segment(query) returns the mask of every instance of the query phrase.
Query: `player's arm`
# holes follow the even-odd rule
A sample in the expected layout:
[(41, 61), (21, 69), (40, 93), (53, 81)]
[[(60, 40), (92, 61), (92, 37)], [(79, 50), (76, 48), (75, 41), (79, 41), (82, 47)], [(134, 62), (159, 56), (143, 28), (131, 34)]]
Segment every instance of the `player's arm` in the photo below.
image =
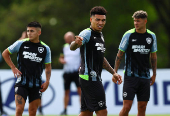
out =
[(60, 54), (59, 61), (61, 64), (65, 64), (66, 62), (64, 59), (64, 55), (62, 54)]
[(117, 73), (115, 71), (110, 65), (106, 58), (104, 56), (103, 65), (104, 70), (105, 69), (112, 74), (113, 74)]
[(117, 83), (118, 80), (118, 84), (121, 84), (122, 82), (122, 78), (119, 74), (118, 75), (115, 71), (110, 65), (106, 58), (104, 56), (103, 64), (103, 68), (104, 68), (113, 75), (112, 80), (114, 83)]
[(151, 65), (153, 73), (153, 76), (151, 78), (151, 84), (149, 85), (153, 85), (155, 81), (156, 77), (156, 73), (157, 65), (157, 56), (156, 52), (152, 53), (151, 54)]
[(120, 50), (119, 50), (116, 57), (114, 68), (115, 71), (117, 72), (120, 65), (121, 61), (123, 58), (124, 52)]
[(12, 61), (10, 55), (10, 51), (9, 53), (8, 49), (5, 49), (2, 54), (2, 55), (4, 59), (8, 65), (12, 70), (14, 75), (14, 77), (18, 77), (21, 76), (22, 73), (18, 70)]
[(44, 92), (48, 87), (50, 81), (51, 73), (51, 63), (47, 63), (49, 64), (45, 64), (45, 68), (46, 80), (41, 86), (42, 90), (41, 88), (41, 92)]
[(72, 42), (70, 46), (70, 50), (75, 50), (81, 46), (82, 44), (83, 38), (79, 36), (74, 36), (76, 37), (75, 41)]

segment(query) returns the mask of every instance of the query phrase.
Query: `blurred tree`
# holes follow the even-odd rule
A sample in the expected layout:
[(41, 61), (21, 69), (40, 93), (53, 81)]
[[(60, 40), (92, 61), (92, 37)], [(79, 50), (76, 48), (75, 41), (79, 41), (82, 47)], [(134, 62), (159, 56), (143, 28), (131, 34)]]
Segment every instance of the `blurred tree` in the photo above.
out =
[[(133, 20), (131, 17), (133, 13), (137, 10), (143, 10), (147, 11), (149, 16), (148, 19), (147, 27), (151, 30), (156, 33), (158, 41), (158, 68), (170, 68), (168, 64), (169, 62), (168, 54), (169, 42), (168, 38), (169, 34), (168, 30), (165, 27), (162, 22), (157, 14), (157, 11), (153, 3), (148, 1), (134, 0), (129, 1), (127, 0), (122, 1), (112, 0), (71, 0), (73, 1), (67, 0), (12, 0), (14, 1), (8, 0), (2, 0), (0, 6), (0, 25), (1, 29), (0, 34), (0, 48), (1, 52), (10, 45), (14, 42), (20, 37), (22, 32), (26, 29), (27, 24), (32, 21), (39, 21), (42, 25), (42, 34), (40, 37), (41, 40), (51, 47), (52, 55), (52, 68), (62, 68), (62, 64), (58, 63), (58, 58), (61, 50), (64, 43), (63, 37), (66, 31), (72, 31), (77, 35), (84, 29), (90, 26), (90, 11), (92, 7), (97, 6), (104, 6), (108, 12), (107, 17), (107, 21), (106, 25), (103, 30), (103, 33), (105, 37), (106, 47), (106, 52), (105, 56), (108, 60), (112, 66), (114, 66), (114, 62), (118, 49), (119, 44), (124, 33), (129, 29), (134, 28), (133, 24)], [(0, 68), (9, 68), (4, 61), (0, 64)], [(16, 55), (12, 55), (12, 59), (16, 65)], [(120, 68), (123, 68), (124, 64), (123, 61)], [(161, 10), (162, 14), (166, 11)]]
[[(163, 27), (165, 28), (164, 30), (166, 34), (165, 37), (166, 35), (168, 39), (169, 38), (166, 45), (167, 45), (166, 47), (164, 45), (165, 45), (164, 43), (163, 46), (161, 47), (165, 47), (165, 49), (167, 51), (169, 51), (170, 49), (170, 1), (168, 0), (161, 0), (163, 1), (157, 0), (150, 0), (150, 1), (153, 5), (155, 8), (157, 12), (155, 13), (157, 13), (159, 22), (157, 22), (157, 24), (162, 23)], [(167, 63), (167, 67), (170, 67), (170, 61), (169, 63), (170, 56), (170, 52), (167, 52), (168, 56), (167, 57), (168, 61)], [(162, 61), (164, 62), (163, 59)], [(159, 30), (161, 30), (160, 28)], [(160, 39), (162, 39), (161, 37)], [(162, 41), (160, 42), (162, 43)]]

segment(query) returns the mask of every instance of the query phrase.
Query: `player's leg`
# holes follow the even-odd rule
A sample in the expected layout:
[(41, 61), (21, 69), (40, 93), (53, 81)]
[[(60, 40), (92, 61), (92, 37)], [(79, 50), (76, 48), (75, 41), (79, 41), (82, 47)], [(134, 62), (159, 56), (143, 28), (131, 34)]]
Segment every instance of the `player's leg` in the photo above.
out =
[(138, 112), (137, 116), (145, 116), (146, 107), (148, 102), (146, 101), (138, 101)]
[(81, 111), (79, 115), (80, 116), (93, 116), (93, 111), (89, 111), (86, 105), (86, 101), (85, 101), (83, 93), (81, 91)]
[(88, 110), (84, 111), (80, 111), (82, 112), (78, 115), (81, 116), (93, 116), (93, 112), (91, 112)]
[(15, 98), (16, 110), (16, 114), (14, 115), (18, 116), (22, 116), (22, 112), (23, 113), (26, 100), (27, 99), (28, 91), (26, 88), (22, 87), (15, 87)]
[(71, 73), (64, 73), (63, 77), (64, 81), (64, 109), (61, 113), (61, 115), (67, 115), (67, 108), (69, 101), (70, 87), (71, 82), (71, 78), (70, 77)]
[[(92, 113), (94, 110), (96, 114), (98, 116), (107, 116), (106, 104), (105, 93), (103, 85), (101, 81), (87, 81), (81, 78), (80, 79), (80, 84), (82, 93), (81, 94), (81, 115), (82, 113), (84, 114), (88, 111), (85, 110), (89, 110)], [(86, 112), (82, 112), (85, 111), (86, 111)]]
[(129, 111), (130, 111), (133, 101), (131, 100), (123, 100), (123, 107), (119, 114), (119, 116), (128, 116)]
[(140, 85), (137, 92), (138, 107), (138, 115), (136, 116), (145, 116), (145, 112), (146, 110), (147, 104), (150, 98), (150, 79), (145, 79), (141, 78), (140, 81)]
[(119, 114), (119, 116), (128, 116), (128, 114), (131, 108), (133, 102), (134, 96), (135, 98), (135, 94), (136, 92), (138, 87), (139, 79), (138, 77), (133, 77), (125, 76), (124, 78), (123, 93), (123, 105), (122, 109)]
[(77, 92), (79, 96), (80, 106), (81, 104), (81, 88), (79, 87), (77, 87)]
[(28, 109), (29, 112), (29, 116), (36, 116), (36, 113), (41, 101), (40, 99), (37, 99), (29, 103), (29, 111)]
[(99, 116), (107, 116), (107, 110), (106, 109), (102, 109), (104, 110), (95, 111), (96, 115)]
[(74, 76), (73, 79), (75, 80), (73, 80), (75, 83), (77, 88), (77, 92), (79, 96), (80, 104), (81, 102), (81, 90), (79, 80), (79, 74), (78, 73), (80, 72), (75, 72), (73, 76)]
[(69, 90), (65, 90), (64, 95), (64, 109), (68, 109), (67, 108), (69, 101), (69, 96), (70, 90), (68, 89)]
[(29, 116), (36, 116), (36, 113), (39, 106), (40, 106), (42, 93), (41, 93), (39, 88), (29, 88), (28, 92), (29, 91), (28, 97), (29, 95), (29, 106), (28, 113), (29, 111)]
[(24, 110), (25, 102), (24, 98), (20, 95), (16, 94), (15, 97), (16, 111), (16, 112), (15, 116), (22, 116), (22, 114)]

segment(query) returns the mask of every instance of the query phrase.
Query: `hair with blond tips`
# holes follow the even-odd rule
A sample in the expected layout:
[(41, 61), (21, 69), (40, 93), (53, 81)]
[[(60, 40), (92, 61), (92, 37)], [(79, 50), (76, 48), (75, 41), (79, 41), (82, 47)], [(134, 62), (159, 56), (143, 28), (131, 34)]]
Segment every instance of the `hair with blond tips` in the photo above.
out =
[(138, 11), (137, 11), (133, 14), (132, 18), (140, 18), (145, 19), (146, 18), (147, 20), (147, 16), (148, 16), (146, 11), (140, 10)]

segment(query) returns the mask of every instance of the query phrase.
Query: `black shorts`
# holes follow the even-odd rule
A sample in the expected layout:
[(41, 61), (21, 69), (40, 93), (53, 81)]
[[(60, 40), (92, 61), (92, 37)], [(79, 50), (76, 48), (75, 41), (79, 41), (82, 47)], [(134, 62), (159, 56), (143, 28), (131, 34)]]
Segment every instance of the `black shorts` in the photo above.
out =
[(17, 94), (23, 97), (26, 103), (27, 97), (27, 95), (29, 99), (29, 103), (37, 99), (41, 99), (42, 93), (41, 91), (40, 93), (40, 88), (27, 88), (20, 86), (19, 87), (15, 87), (15, 96)]
[(125, 76), (124, 78), (123, 93), (123, 100), (133, 100), (136, 93), (137, 97), (137, 100), (140, 101), (149, 101), (150, 97), (150, 79), (146, 79), (137, 77), (131, 77)]
[(84, 111), (89, 110), (90, 112), (106, 109), (106, 104), (105, 93), (103, 85), (101, 81), (88, 81), (81, 78), (80, 79), (81, 95), (81, 111)]
[(64, 89), (66, 90), (70, 90), (70, 86), (71, 82), (75, 82), (76, 86), (76, 87), (80, 87), (79, 82), (79, 73), (78, 72), (75, 72), (71, 73), (65, 73), (63, 74), (64, 82)]

